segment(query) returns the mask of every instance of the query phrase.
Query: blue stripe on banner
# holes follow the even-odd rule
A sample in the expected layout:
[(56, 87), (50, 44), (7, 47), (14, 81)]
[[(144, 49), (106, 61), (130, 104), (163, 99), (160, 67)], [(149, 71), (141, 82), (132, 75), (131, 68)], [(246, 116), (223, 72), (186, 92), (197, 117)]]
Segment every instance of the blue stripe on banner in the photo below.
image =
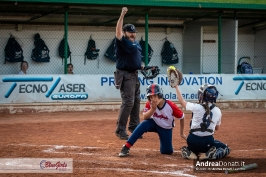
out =
[(51, 94), (60, 81), (61, 79), (59, 76), (53, 85), (52, 85), (51, 89), (47, 92), (46, 97), (48, 98)]
[(244, 81), (242, 81), (237, 89), (235, 93), (235, 95), (239, 95), (237, 94), (239, 93), (241, 89), (244, 84)]
[(5, 95), (5, 98), (8, 98), (13, 91), (17, 85), (17, 83), (13, 83), (9, 90), (8, 91)]
[(264, 76), (237, 76), (232, 78), (234, 79), (232, 80), (266, 80), (266, 77)]
[(53, 81), (53, 77), (36, 78), (30, 78), (26, 77), (28, 78), (3, 78), (2, 81), (5, 82), (31, 82), (44, 81), (46, 82)]

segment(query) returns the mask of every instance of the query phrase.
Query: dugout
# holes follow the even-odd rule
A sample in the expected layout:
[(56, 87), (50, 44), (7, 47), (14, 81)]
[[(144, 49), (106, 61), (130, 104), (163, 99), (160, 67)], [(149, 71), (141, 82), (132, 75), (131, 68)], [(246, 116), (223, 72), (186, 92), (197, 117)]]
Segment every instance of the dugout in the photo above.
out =
[[(9, 0), (0, 2), (0, 10), (1, 14), (0, 21), (0, 56), (4, 57), (4, 49), (10, 34), (18, 38), (23, 48), (25, 60), (29, 62), (29, 74), (63, 74), (65, 71), (64, 65), (69, 62), (69, 58), (62, 67), (61, 59), (58, 55), (58, 48), (60, 40), (66, 35), (70, 46), (72, 61), (74, 68), (75, 74), (112, 74), (115, 67), (115, 63), (107, 59), (104, 54), (115, 35), (115, 25), (121, 11), (121, 7), (126, 5), (129, 9), (124, 22), (135, 24), (139, 32), (137, 36), (137, 41), (142, 38), (150, 44), (154, 52), (149, 65), (155, 65), (160, 67), (161, 71), (165, 71), (168, 66), (162, 64), (161, 53), (164, 39), (167, 39), (173, 43), (178, 52), (179, 62), (174, 65), (185, 74), (192, 73), (196, 74), (215, 73), (236, 74), (237, 59), (245, 55), (251, 57), (251, 63), (254, 68), (260, 68), (264, 74), (266, 65), (265, 61), (266, 35), (266, 4), (260, 2), (254, 3), (235, 1), (233, 3), (226, 0), (212, 3), (204, 0), (200, 1), (155, 1), (151, 0), (143, 1), (112, 1), (100, 0), (96, 3), (91, 1), (73, 0), (54, 1), (50, 0), (46, 1), (40, 0), (33, 1), (29, 0), (19, 0), (15, 1)], [(31, 60), (31, 52), (34, 47), (33, 42), (33, 37), (36, 33), (40, 33), (50, 50), (51, 61), (47, 63), (37, 63)], [(84, 55), (90, 35), (95, 40), (97, 48), (100, 49), (98, 60), (88, 60), (84, 66)], [(2, 63), (1, 75), (12, 74), (16, 74), (19, 69), (19, 63)]]
[[(231, 108), (265, 108), (265, 88), (264, 76), (266, 65), (266, 56), (265, 52), (266, 44), (266, 4), (261, 2), (247, 1), (233, 1), (223, 0), (211, 3), (207, 0), (177, 1), (152, 0), (140, 1), (114, 1), (100, 0), (96, 2), (87, 0), (2, 0), (0, 4), (0, 55), (2, 60), (0, 73), (1, 79), (9, 76), (16, 77), (20, 67), (20, 63), (4, 63), (4, 50), (10, 35), (14, 36), (22, 46), (24, 58), (29, 64), (27, 73), (31, 76), (40, 75), (49, 79), (54, 78), (53, 82), (62, 79), (58, 87), (73, 81), (77, 83), (92, 77), (90, 81), (79, 83), (88, 85), (88, 90), (84, 95), (94, 96), (94, 100), (90, 99), (84, 100), (52, 100), (48, 94), (53, 85), (46, 86), (42, 83), (35, 84), (20, 82), (14, 83), (1, 81), (0, 85), (2, 90), (0, 110), (12, 113), (21, 112), (88, 111), (105, 109), (112, 110), (119, 110), (120, 102), (119, 92), (110, 85), (99, 85), (102, 78), (111, 78), (115, 69), (115, 63), (105, 57), (105, 52), (115, 37), (115, 26), (123, 6), (127, 6), (129, 11), (125, 18), (123, 23), (133, 23), (138, 30), (137, 41), (143, 39), (154, 50), (149, 66), (159, 66), (161, 73), (160, 78), (164, 78), (168, 65), (162, 63), (161, 53), (163, 44), (166, 39), (173, 43), (178, 53), (179, 62), (173, 65), (182, 71), (188, 77), (206, 78), (217, 77), (227, 79), (219, 86), (224, 87), (227, 98), (223, 97), (219, 102), (220, 107), (224, 109)], [(263, 85), (263, 90), (246, 90), (254, 87), (237, 86), (239, 80), (232, 81), (242, 76), (237, 76), (237, 60), (243, 56), (249, 57), (253, 68), (259, 70), (254, 77), (261, 80), (252, 81), (256, 85)], [(31, 59), (31, 54), (34, 47), (34, 37), (38, 32), (50, 50), (50, 62), (36, 62)], [(63, 64), (58, 52), (60, 42), (65, 36), (70, 47), (72, 63), (74, 67), (74, 76), (72, 81), (66, 74), (66, 64), (70, 62), (69, 58), (65, 58)], [(84, 57), (90, 37), (94, 40), (99, 51), (99, 57), (95, 60), (86, 59), (85, 65)], [(25, 93), (21, 93), (21, 89), (26, 92), (26, 88), (44, 88), (38, 93), (34, 93), (29, 90)], [(198, 89), (197, 85), (187, 84), (186, 91), (191, 89), (190, 93), (194, 95), (194, 90)], [(145, 93), (146, 82), (142, 87), (141, 93)], [(112, 98), (107, 98), (107, 89)], [(93, 80), (94, 87), (89, 86)], [(166, 84), (164, 90), (169, 89)]]

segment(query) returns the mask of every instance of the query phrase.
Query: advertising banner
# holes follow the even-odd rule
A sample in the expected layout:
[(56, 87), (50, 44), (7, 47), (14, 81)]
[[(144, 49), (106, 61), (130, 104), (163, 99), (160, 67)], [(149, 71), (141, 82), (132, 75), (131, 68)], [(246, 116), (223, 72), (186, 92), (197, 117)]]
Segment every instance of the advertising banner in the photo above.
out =
[[(58, 102), (104, 102), (121, 101), (120, 90), (115, 89), (113, 75), (1, 75), (0, 88), (0, 103), (13, 103)], [(266, 99), (266, 75), (264, 74), (241, 75), (231, 74), (215, 74), (193, 75), (183, 75), (183, 79), (180, 88), (184, 98), (187, 100), (197, 100), (197, 93), (200, 86), (206, 83), (216, 86), (219, 92), (218, 100), (243, 100)], [(154, 83), (158, 83), (162, 88), (165, 99), (177, 100), (175, 89), (170, 87), (167, 76), (162, 74), (158, 75), (156, 78), (149, 80), (143, 79), (139, 73), (140, 88), (141, 90), (140, 96), (142, 101), (146, 101), (146, 89), (149, 84)]]

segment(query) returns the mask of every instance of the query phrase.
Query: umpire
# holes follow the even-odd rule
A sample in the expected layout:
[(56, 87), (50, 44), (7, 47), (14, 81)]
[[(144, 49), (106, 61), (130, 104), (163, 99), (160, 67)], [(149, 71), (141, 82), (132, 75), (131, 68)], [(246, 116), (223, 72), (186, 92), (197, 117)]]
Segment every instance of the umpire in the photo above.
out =
[(124, 140), (128, 140), (128, 135), (126, 130), (126, 126), (128, 121), (128, 117), (130, 117), (128, 128), (129, 132), (133, 132), (140, 122), (139, 114), (140, 108), (140, 83), (138, 79), (138, 71), (136, 70), (142, 69), (141, 64), (141, 48), (139, 44), (136, 40), (136, 30), (134, 25), (130, 24), (125, 24), (123, 27), (123, 21), (124, 17), (128, 10), (125, 6), (124, 8), (123, 6), (121, 14), (117, 22), (116, 31), (115, 48), (116, 58), (117, 58), (116, 62), (115, 81), (115, 85), (118, 90), (119, 88), (122, 100), (122, 104), (120, 108), (120, 112), (118, 117), (116, 130), (115, 133), (117, 137)]

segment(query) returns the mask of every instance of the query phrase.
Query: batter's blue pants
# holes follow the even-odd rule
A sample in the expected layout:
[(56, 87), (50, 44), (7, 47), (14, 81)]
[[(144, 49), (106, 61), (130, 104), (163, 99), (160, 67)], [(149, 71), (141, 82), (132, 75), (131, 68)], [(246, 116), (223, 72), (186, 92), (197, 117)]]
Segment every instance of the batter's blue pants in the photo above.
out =
[(153, 119), (148, 119), (146, 120), (145, 120), (141, 123), (138, 125), (129, 138), (127, 142), (133, 146), (138, 139), (146, 132), (155, 132), (158, 134), (160, 141), (160, 150), (161, 154), (171, 154), (173, 153), (172, 138), (172, 129), (165, 129), (157, 125)]

